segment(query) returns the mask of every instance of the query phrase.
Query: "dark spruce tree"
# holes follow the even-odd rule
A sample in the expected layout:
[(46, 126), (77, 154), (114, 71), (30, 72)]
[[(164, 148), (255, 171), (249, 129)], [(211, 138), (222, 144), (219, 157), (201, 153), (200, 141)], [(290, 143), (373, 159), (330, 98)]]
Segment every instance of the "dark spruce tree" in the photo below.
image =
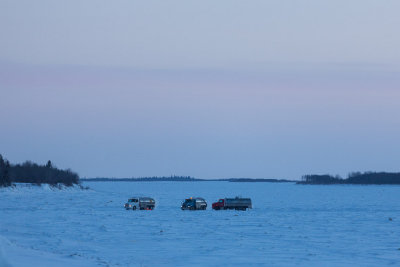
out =
[(52, 168), (52, 163), (49, 159), (46, 165), (47, 168)]
[(0, 187), (6, 187), (11, 185), (10, 173), (10, 164), (8, 160), (4, 160), (4, 159), (0, 153)]

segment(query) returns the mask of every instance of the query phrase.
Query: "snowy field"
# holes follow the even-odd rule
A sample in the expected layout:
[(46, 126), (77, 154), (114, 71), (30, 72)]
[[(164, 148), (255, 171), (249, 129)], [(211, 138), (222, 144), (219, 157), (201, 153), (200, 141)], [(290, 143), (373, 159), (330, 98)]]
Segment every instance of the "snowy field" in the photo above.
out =
[[(251, 266), (369, 266), (400, 265), (400, 186), (355, 186), (347, 185), (317, 186), (270, 183), (186, 182), (84, 182), (91, 190), (68, 189), (64, 190), (53, 190), (47, 187), (19, 187), (15, 189), (0, 189), (0, 266), (206, 266), (234, 265)], [(254, 208), (249, 211), (211, 211), (211, 203), (222, 197), (232, 197), (238, 195), (252, 198)], [(128, 197), (134, 195), (152, 196), (157, 200), (155, 211), (127, 211), (122, 207)], [(204, 211), (180, 211), (181, 200), (191, 196), (204, 197), (208, 202), (208, 209)]]

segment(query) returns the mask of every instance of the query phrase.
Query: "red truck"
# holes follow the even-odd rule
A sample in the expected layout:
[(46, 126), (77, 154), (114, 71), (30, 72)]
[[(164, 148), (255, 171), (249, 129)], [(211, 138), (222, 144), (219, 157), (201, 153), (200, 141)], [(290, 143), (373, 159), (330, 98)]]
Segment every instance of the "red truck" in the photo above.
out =
[(221, 210), (221, 209), (225, 210), (230, 209), (240, 210), (244, 210), (252, 208), (252, 203), (250, 198), (246, 198), (236, 197), (234, 198), (228, 198), (220, 199), (216, 202), (212, 204), (212, 209), (217, 210)]

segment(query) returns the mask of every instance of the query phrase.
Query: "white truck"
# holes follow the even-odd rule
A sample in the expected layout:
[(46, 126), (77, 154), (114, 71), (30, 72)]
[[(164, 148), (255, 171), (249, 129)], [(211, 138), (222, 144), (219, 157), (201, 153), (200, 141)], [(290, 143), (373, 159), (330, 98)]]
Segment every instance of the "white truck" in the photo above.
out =
[(153, 198), (147, 197), (131, 197), (133, 198), (129, 198), (128, 201), (124, 206), (126, 210), (132, 209), (133, 210), (153, 210), (155, 206), (155, 201)]

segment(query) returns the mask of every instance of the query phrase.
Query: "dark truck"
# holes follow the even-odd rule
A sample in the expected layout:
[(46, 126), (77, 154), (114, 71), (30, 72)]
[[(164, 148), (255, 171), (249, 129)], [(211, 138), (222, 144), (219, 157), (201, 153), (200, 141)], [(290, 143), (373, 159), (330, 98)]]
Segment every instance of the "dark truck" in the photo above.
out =
[(183, 210), (206, 210), (207, 206), (207, 202), (202, 198), (198, 197), (193, 198), (192, 196), (191, 198), (185, 199), (186, 200), (182, 203), (181, 208)]
[(212, 204), (212, 209), (217, 210), (221, 210), (221, 209), (225, 210), (230, 209), (240, 210), (244, 210), (252, 208), (252, 203), (250, 198), (246, 198), (236, 197), (234, 198), (228, 198), (220, 199), (216, 202)]

